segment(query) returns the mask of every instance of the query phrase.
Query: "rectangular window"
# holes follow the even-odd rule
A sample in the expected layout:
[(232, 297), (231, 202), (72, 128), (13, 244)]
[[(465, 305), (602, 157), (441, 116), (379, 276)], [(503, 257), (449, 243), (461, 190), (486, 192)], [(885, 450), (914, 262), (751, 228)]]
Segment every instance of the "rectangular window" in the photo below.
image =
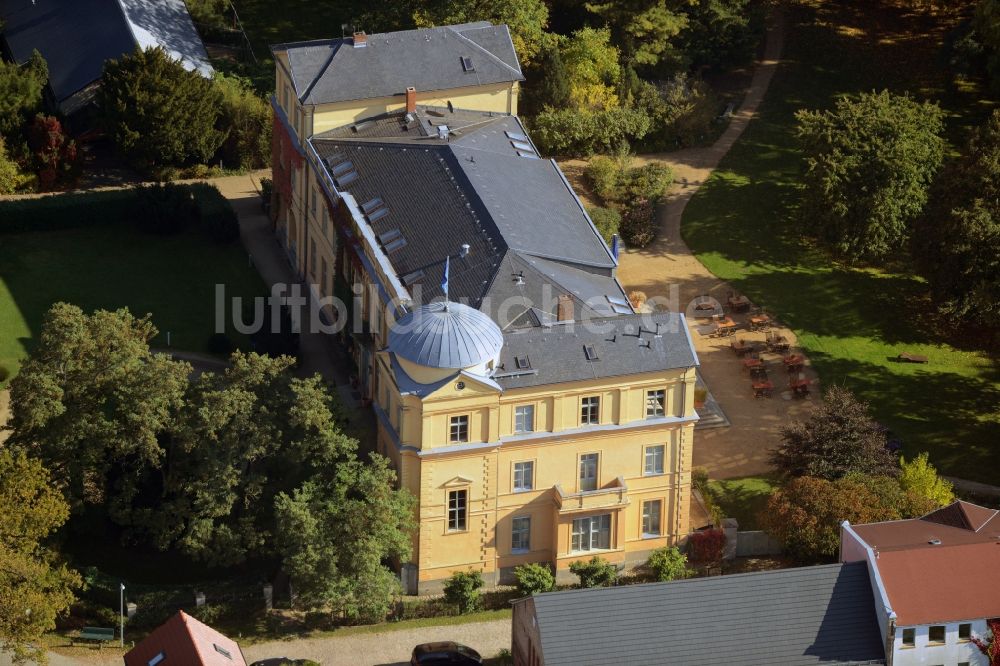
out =
[(514, 469), (513, 490), (516, 492), (533, 490), (533, 461), (526, 461), (524, 462), (514, 462)]
[(321, 296), (327, 295), (328, 269), (326, 258), (322, 256), (320, 260), (321, 274), (319, 289)]
[(449, 531), (463, 531), (467, 529), (467, 490), (464, 489), (460, 490), (448, 491), (448, 527)]
[(644, 475), (659, 475), (664, 473), (664, 467), (665, 445), (656, 445), (646, 447), (645, 451), (644, 470)]
[(322, 235), (328, 240), (330, 239), (329, 232), (329, 217), (327, 208), (324, 203), (322, 210)]
[(646, 417), (657, 417), (665, 415), (665, 390), (660, 389), (650, 390), (646, 392)]
[(317, 263), (317, 251), (315, 239), (311, 237), (310, 242), (309, 264), (307, 267), (307, 272), (315, 278), (316, 267)]
[(958, 637), (959, 641), (966, 642), (970, 641), (972, 637), (972, 627), (971, 623), (965, 623), (959, 624), (958, 631)]
[(511, 546), (512, 552), (526, 552), (530, 551), (530, 517), (516, 517), (512, 519), (512, 535)]
[(579, 491), (589, 491), (597, 489), (597, 476), (599, 455), (596, 453), (585, 454), (580, 456), (579, 481)]
[(450, 420), (450, 428), (449, 441), (453, 443), (461, 443), (469, 441), (469, 418), (467, 414), (460, 416), (453, 416)]
[(945, 637), (946, 627), (941, 625), (930, 626), (928, 632), (928, 644), (940, 644), (945, 642)]
[(317, 197), (315, 192), (312, 192), (312, 188), (310, 187), (312, 194), (310, 201), (310, 207), (311, 213), (315, 218), (317, 214)]
[(661, 536), (661, 518), (662, 500), (652, 500), (643, 502), (642, 525), (642, 532), (644, 537), (657, 536)]
[(610, 514), (581, 518), (573, 520), (572, 542), (571, 547), (573, 551), (585, 551), (610, 548)]
[(601, 399), (597, 396), (582, 397), (581, 406), (581, 425), (595, 424), (599, 424), (600, 420), (599, 407)]
[(534, 431), (534, 405), (523, 405), (515, 407), (515, 433), (525, 433)]
[(915, 644), (915, 628), (907, 628), (902, 630), (902, 643), (903, 647), (913, 647)]
[(296, 179), (297, 171), (295, 166), (291, 166), (290, 171), (290, 183), (293, 195), (294, 197), (296, 186)]

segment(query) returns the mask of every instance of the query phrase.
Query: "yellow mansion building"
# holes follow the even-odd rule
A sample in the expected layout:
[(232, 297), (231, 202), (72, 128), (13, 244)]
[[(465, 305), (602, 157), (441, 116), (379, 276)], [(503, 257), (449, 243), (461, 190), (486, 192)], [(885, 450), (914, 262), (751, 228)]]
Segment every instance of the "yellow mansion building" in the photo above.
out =
[(454, 571), (478, 569), (492, 582), (506, 582), (517, 564), (544, 561), (563, 577), (572, 561), (597, 554), (625, 567), (641, 563), (652, 549), (676, 543), (687, 535), (697, 358), (681, 313), (635, 314), (616, 276), (617, 261), (554, 161), (542, 158), (516, 114), (521, 71), (506, 26), (479, 23), (274, 46), (277, 71), (274, 144), (275, 232), (316, 301), (338, 295), (349, 307), (324, 306), (327, 317), (346, 325), (341, 335), (357, 366), (357, 385), (378, 416), (378, 450), (395, 463), (400, 483), (420, 500), (411, 561), (402, 564), (403, 582), (410, 593), (434, 591)]

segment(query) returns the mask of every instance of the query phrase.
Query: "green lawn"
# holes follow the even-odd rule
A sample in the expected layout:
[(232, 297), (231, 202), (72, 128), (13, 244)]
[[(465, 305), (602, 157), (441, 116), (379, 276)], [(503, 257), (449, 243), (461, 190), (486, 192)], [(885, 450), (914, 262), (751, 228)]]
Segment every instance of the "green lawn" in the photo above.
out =
[[(897, 268), (859, 268), (839, 264), (803, 240), (796, 214), (800, 160), (791, 131), (797, 108), (830, 108), (836, 95), (887, 87), (940, 101), (949, 114), (949, 139), (957, 147), (969, 127), (981, 121), (991, 106), (978, 99), (976, 86), (947, 80), (941, 44), (957, 19), (939, 15), (935, 18), (868, 3), (801, 2), (789, 4), (785, 61), (779, 68), (760, 114), (686, 209), (682, 230), (686, 241), (706, 267), (776, 314), (795, 330), (825, 384), (846, 384), (871, 403), (875, 415), (903, 438), (908, 456), (926, 449), (943, 473), (980, 481), (998, 483), (993, 462), (1000, 436), (1000, 373), (996, 360), (947, 335), (937, 334), (923, 281), (905, 272), (905, 257), (898, 257)], [(904, 350), (929, 356), (928, 365), (900, 364), (893, 359)]]
[(709, 481), (708, 488), (715, 504), (721, 508), (725, 517), (734, 518), (738, 521), (740, 530), (757, 530), (757, 515), (766, 506), (767, 500), (771, 493), (778, 485), (776, 481), (767, 477), (746, 477), (742, 478)]
[[(195, 231), (176, 236), (150, 236), (121, 225), (103, 225), (86, 228), (25, 233), (0, 233), (0, 364), (15, 372), (35, 343), (44, 313), (56, 301), (67, 301), (87, 310), (127, 307), (135, 314), (151, 313), (161, 333), (152, 344), (166, 347), (166, 330), (171, 332), (171, 346), (181, 350), (204, 351), (215, 326), (215, 284), (225, 284), (227, 295), (249, 297), (266, 294), (265, 285), (254, 269), (248, 266), (247, 255), (240, 243), (219, 247)], [(241, 338), (231, 333), (237, 343)]]

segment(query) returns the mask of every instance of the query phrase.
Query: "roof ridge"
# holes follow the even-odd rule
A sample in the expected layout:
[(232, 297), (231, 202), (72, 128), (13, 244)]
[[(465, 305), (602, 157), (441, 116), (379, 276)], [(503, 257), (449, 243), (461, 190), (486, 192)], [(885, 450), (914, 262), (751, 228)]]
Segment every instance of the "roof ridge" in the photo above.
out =
[[(463, 34), (463, 31), (455, 30), (456, 26), (442, 26), (461, 38), (493, 59), (502, 66), (519, 76), (523, 78), (524, 74), (520, 69), (520, 67), (516, 68), (512, 67), (496, 55), (470, 38)], [(509, 27), (505, 24), (493, 25), (494, 28), (499, 27), (505, 28), (509, 32)], [(485, 29), (485, 26), (474, 29)], [(515, 58), (517, 57), (515, 50)], [(472, 28), (466, 28), (471, 30)]]

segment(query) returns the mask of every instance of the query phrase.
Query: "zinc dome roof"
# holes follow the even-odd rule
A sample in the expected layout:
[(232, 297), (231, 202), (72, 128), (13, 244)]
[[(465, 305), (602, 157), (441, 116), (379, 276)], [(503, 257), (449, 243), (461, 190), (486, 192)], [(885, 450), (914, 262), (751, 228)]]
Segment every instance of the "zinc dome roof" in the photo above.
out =
[(392, 327), (389, 333), (389, 349), (398, 356), (418, 365), (427, 367), (460, 369), (472, 367), (498, 357), (503, 344), (503, 336), (499, 326), (485, 314), (473, 308), (457, 303), (436, 302), (424, 305), (404, 315)]

